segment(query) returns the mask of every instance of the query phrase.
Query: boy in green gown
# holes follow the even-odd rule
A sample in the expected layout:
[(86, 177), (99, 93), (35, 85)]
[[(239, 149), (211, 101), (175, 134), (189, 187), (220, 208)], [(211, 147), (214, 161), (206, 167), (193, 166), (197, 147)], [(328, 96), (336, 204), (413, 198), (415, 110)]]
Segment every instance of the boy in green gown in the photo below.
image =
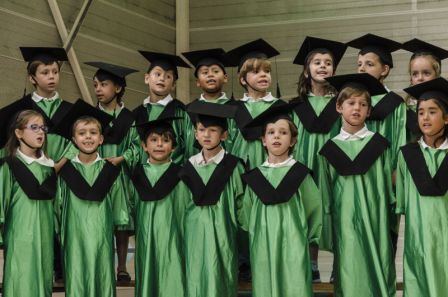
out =
[(98, 147), (103, 141), (102, 131), (113, 118), (107, 114), (96, 109), (79, 99), (66, 117), (58, 132), (66, 137), (73, 135), (72, 139), (79, 151), (78, 155), (72, 160), (64, 165), (60, 172), (56, 201), (56, 214), (63, 252), (64, 274), (66, 296), (86, 297), (109, 296), (116, 296), (115, 288), (113, 234), (116, 226), (128, 224), (129, 219), (125, 193), (119, 177), (120, 173), (120, 168), (101, 158), (98, 153)]
[(291, 154), (297, 138), (297, 129), (288, 115), (293, 105), (286, 105), (263, 113), (250, 124), (251, 127), (262, 127), (263, 133), (262, 142), (268, 153), (266, 161), (256, 168), (243, 175), (243, 179), (247, 185), (240, 217), (241, 224), (249, 233), (253, 297), (293, 297), (298, 296), (309, 297), (313, 296), (309, 244), (318, 242), (321, 230), (322, 216), (322, 205), (319, 191), (307, 167), (293, 159)]
[(185, 296), (185, 274), (183, 232), (183, 220), (187, 203), (187, 189), (184, 183), (179, 179), (178, 174), (181, 167), (171, 160), (171, 155), (176, 145), (176, 139), (174, 130), (170, 122), (177, 118), (164, 118), (137, 125), (144, 149), (149, 158), (146, 164), (136, 166), (132, 174), (133, 192), (132, 197), (136, 197), (133, 205), (135, 220), (136, 249), (135, 258), (135, 270), (136, 274), (135, 297), (141, 297), (151, 296), (156, 297)]
[(54, 162), (45, 155), (45, 135), (48, 129), (41, 114), (32, 110), (23, 110), (15, 118), (12, 124), (10, 138), (7, 144), (8, 156), (0, 161), (0, 241), (3, 246), (4, 252), (3, 281), (3, 296), (25, 296), (48, 297), (52, 296), (53, 280), (53, 249), (54, 227), (54, 210), (53, 206), (56, 189), (56, 175), (54, 169)]
[(322, 174), (322, 191), (328, 193), (333, 227), (334, 256), (335, 296), (340, 297), (362, 296), (371, 297), (383, 296), (388, 297), (395, 297), (395, 268), (391, 238), (389, 234), (390, 226), (390, 211), (395, 200), (392, 190), (392, 171), (388, 151), (389, 141), (378, 133), (371, 132), (364, 123), (371, 109), (370, 97), (385, 91), (384, 87), (374, 78), (368, 74), (352, 74), (331, 77), (326, 79), (339, 91), (336, 108), (342, 117), (342, 128), (339, 134), (327, 142), (319, 152), (324, 160), (324, 170)]
[(237, 246), (237, 208), (243, 195), (243, 186), (240, 175), (245, 171), (240, 159), (226, 152), (221, 145), (227, 136), (227, 118), (234, 116), (236, 110), (235, 106), (205, 103), (198, 101), (189, 105), (188, 112), (193, 114), (196, 129), (195, 136), (202, 148), (200, 153), (191, 157), (180, 172), (180, 178), (188, 186), (188, 202), (184, 222), (186, 274), (186, 295), (190, 297), (236, 297), (238, 281), (237, 268), (238, 261)]
[(446, 237), (448, 222), (448, 139), (448, 81), (442, 78), (438, 78), (406, 89), (404, 90), (418, 100), (417, 107), (419, 128), (422, 135), (418, 141), (402, 147), (398, 161), (396, 193), (397, 193), (397, 213), (405, 215), (404, 261), (403, 265), (404, 273), (404, 297), (416, 297), (445, 296), (448, 291), (448, 242)]

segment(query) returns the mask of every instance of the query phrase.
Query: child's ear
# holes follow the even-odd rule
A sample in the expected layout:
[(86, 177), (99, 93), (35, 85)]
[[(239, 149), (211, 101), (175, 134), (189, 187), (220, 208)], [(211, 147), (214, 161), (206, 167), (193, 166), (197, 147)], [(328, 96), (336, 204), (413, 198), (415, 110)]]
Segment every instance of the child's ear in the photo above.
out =
[(385, 64), (382, 66), (383, 70), (381, 73), (381, 76), (383, 79), (387, 77), (390, 71), (390, 66)]
[(242, 86), (246, 86), (247, 85), (245, 77), (241, 77), (240, 79), (240, 83)]
[(291, 140), (290, 147), (294, 147), (296, 145), (297, 141), (297, 137), (295, 137), (291, 138)]
[(23, 134), (23, 130), (19, 129), (15, 129), (14, 132), (17, 139), (20, 139), (21, 138)]
[(150, 74), (149, 73), (145, 73), (144, 78), (144, 83), (147, 85), (149, 85)]
[(342, 104), (336, 104), (336, 111), (340, 114), (342, 114), (343, 108), (342, 109)]
[(370, 105), (367, 112), (367, 117), (369, 117), (371, 112), (372, 107)]
[(226, 74), (224, 74), (224, 77), (223, 82), (226, 83), (228, 82), (228, 75)]
[(199, 78), (196, 78), (196, 87), (200, 88), (198, 87), (200, 87), (200, 83)]
[(174, 79), (170, 90), (171, 90), (172, 93), (175, 89), (176, 85), (176, 81)]
[(228, 136), (228, 130), (224, 130), (221, 134), (221, 138), (220, 136), (221, 141), (223, 141), (227, 140)]
[(115, 91), (116, 94), (119, 94), (121, 92), (122, 88), (121, 86), (116, 86)]
[(265, 137), (264, 134), (261, 138), (263, 146), (266, 147), (267, 146)]
[(104, 136), (102, 135), (100, 135), (99, 140), (99, 145), (102, 145), (104, 140)]

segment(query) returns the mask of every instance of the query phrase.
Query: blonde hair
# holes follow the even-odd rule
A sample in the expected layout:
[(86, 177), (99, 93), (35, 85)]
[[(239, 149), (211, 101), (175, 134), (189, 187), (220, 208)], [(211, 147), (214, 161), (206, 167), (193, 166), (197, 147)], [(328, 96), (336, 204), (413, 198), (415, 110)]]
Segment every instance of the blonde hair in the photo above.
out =
[(337, 106), (342, 106), (343, 102), (350, 98), (354, 96), (361, 96), (365, 97), (368, 103), (369, 107), (371, 107), (371, 97), (368, 91), (364, 89), (356, 87), (357, 86), (347, 86), (342, 89), (339, 93), (336, 102)]
[(72, 135), (75, 135), (76, 130), (78, 125), (82, 123), (85, 124), (90, 124), (92, 123), (97, 125), (100, 133), (101, 135), (103, 132), (101, 123), (95, 117), (89, 116), (82, 116), (75, 121), (72, 126)]
[(242, 84), (241, 81), (243, 78), (245, 81), (247, 73), (254, 71), (255, 72), (262, 70), (266, 72), (270, 72), (271, 70), (271, 63), (270, 61), (266, 59), (254, 58), (250, 58), (245, 61), (241, 67), (240, 71), (239, 72), (239, 81), (242, 87), (243, 86), (247, 91), (247, 86)]

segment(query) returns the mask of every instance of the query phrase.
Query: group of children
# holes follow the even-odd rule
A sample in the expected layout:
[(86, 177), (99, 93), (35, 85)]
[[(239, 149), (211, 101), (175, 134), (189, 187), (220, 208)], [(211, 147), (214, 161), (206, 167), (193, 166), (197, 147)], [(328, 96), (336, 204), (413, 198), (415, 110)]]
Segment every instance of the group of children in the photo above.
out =
[[(448, 57), (448, 51), (416, 39), (402, 44), (370, 33), (347, 43), (309, 37), (305, 39), (293, 63), (304, 66), (298, 81), (298, 97), (286, 103), (270, 94), (271, 66), (269, 59), (280, 53), (261, 38), (226, 52), (221, 49), (200, 50), (182, 54), (195, 68), (196, 85), (203, 91), (200, 98), (186, 105), (170, 96), (178, 76), (177, 67), (190, 67), (181, 57), (162, 53), (139, 51), (151, 63), (144, 79), (149, 88), (149, 96), (133, 112), (124, 107), (125, 77), (136, 70), (100, 62), (85, 63), (98, 69), (92, 80), (98, 102), (95, 108), (79, 99), (74, 105), (60, 99), (58, 93), (60, 62), (68, 59), (61, 48), (21, 48), (34, 92), (0, 110), (0, 180), (0, 232), (5, 258), (3, 288), (4, 296), (52, 296), (54, 255), (60, 246), (66, 296), (115, 296), (114, 234), (118, 253), (117, 280), (130, 280), (126, 265), (128, 236), (135, 233), (135, 296), (237, 296), (238, 270), (251, 265), (253, 296), (312, 296), (312, 282), (320, 281), (317, 261), (318, 249), (332, 251), (335, 257), (332, 279), (336, 296), (396, 296), (396, 283), (394, 259), (400, 214), (405, 214), (404, 296), (443, 296), (448, 289), (447, 243), (444, 236), (448, 220), (448, 187), (444, 179), (448, 178), (448, 81), (440, 77), (441, 60)], [(393, 67), (391, 52), (401, 48), (414, 52), (409, 67), (411, 86), (405, 90), (410, 96), (404, 100), (382, 84)], [(348, 45), (359, 49), (358, 74), (335, 75), (335, 71)], [(229, 99), (222, 90), (227, 80), (226, 67), (237, 67), (239, 80), (246, 92), (240, 100)]]

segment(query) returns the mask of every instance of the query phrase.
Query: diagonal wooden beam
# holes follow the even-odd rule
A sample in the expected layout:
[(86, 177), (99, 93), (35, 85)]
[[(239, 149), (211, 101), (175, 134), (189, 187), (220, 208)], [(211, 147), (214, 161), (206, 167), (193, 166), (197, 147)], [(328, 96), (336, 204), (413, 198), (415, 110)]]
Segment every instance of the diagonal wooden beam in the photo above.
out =
[(73, 42), (76, 37), (77, 33), (78, 33), (84, 19), (93, 0), (85, 0), (83, 5), (76, 19), (68, 36), (66, 42), (65, 40), (64, 47), (67, 52), (71, 47)]
[[(71, 66), (82, 97), (85, 101), (93, 105), (93, 101), (90, 94), (86, 83), (78, 60), (75, 51), (71, 46), (67, 53), (69, 60)], [(68, 39), (68, 34), (67, 29), (65, 25), (58, 5), (56, 0), (47, 0), (52, 14), (55, 21), (56, 27), (59, 33), (62, 43), (65, 45)]]

